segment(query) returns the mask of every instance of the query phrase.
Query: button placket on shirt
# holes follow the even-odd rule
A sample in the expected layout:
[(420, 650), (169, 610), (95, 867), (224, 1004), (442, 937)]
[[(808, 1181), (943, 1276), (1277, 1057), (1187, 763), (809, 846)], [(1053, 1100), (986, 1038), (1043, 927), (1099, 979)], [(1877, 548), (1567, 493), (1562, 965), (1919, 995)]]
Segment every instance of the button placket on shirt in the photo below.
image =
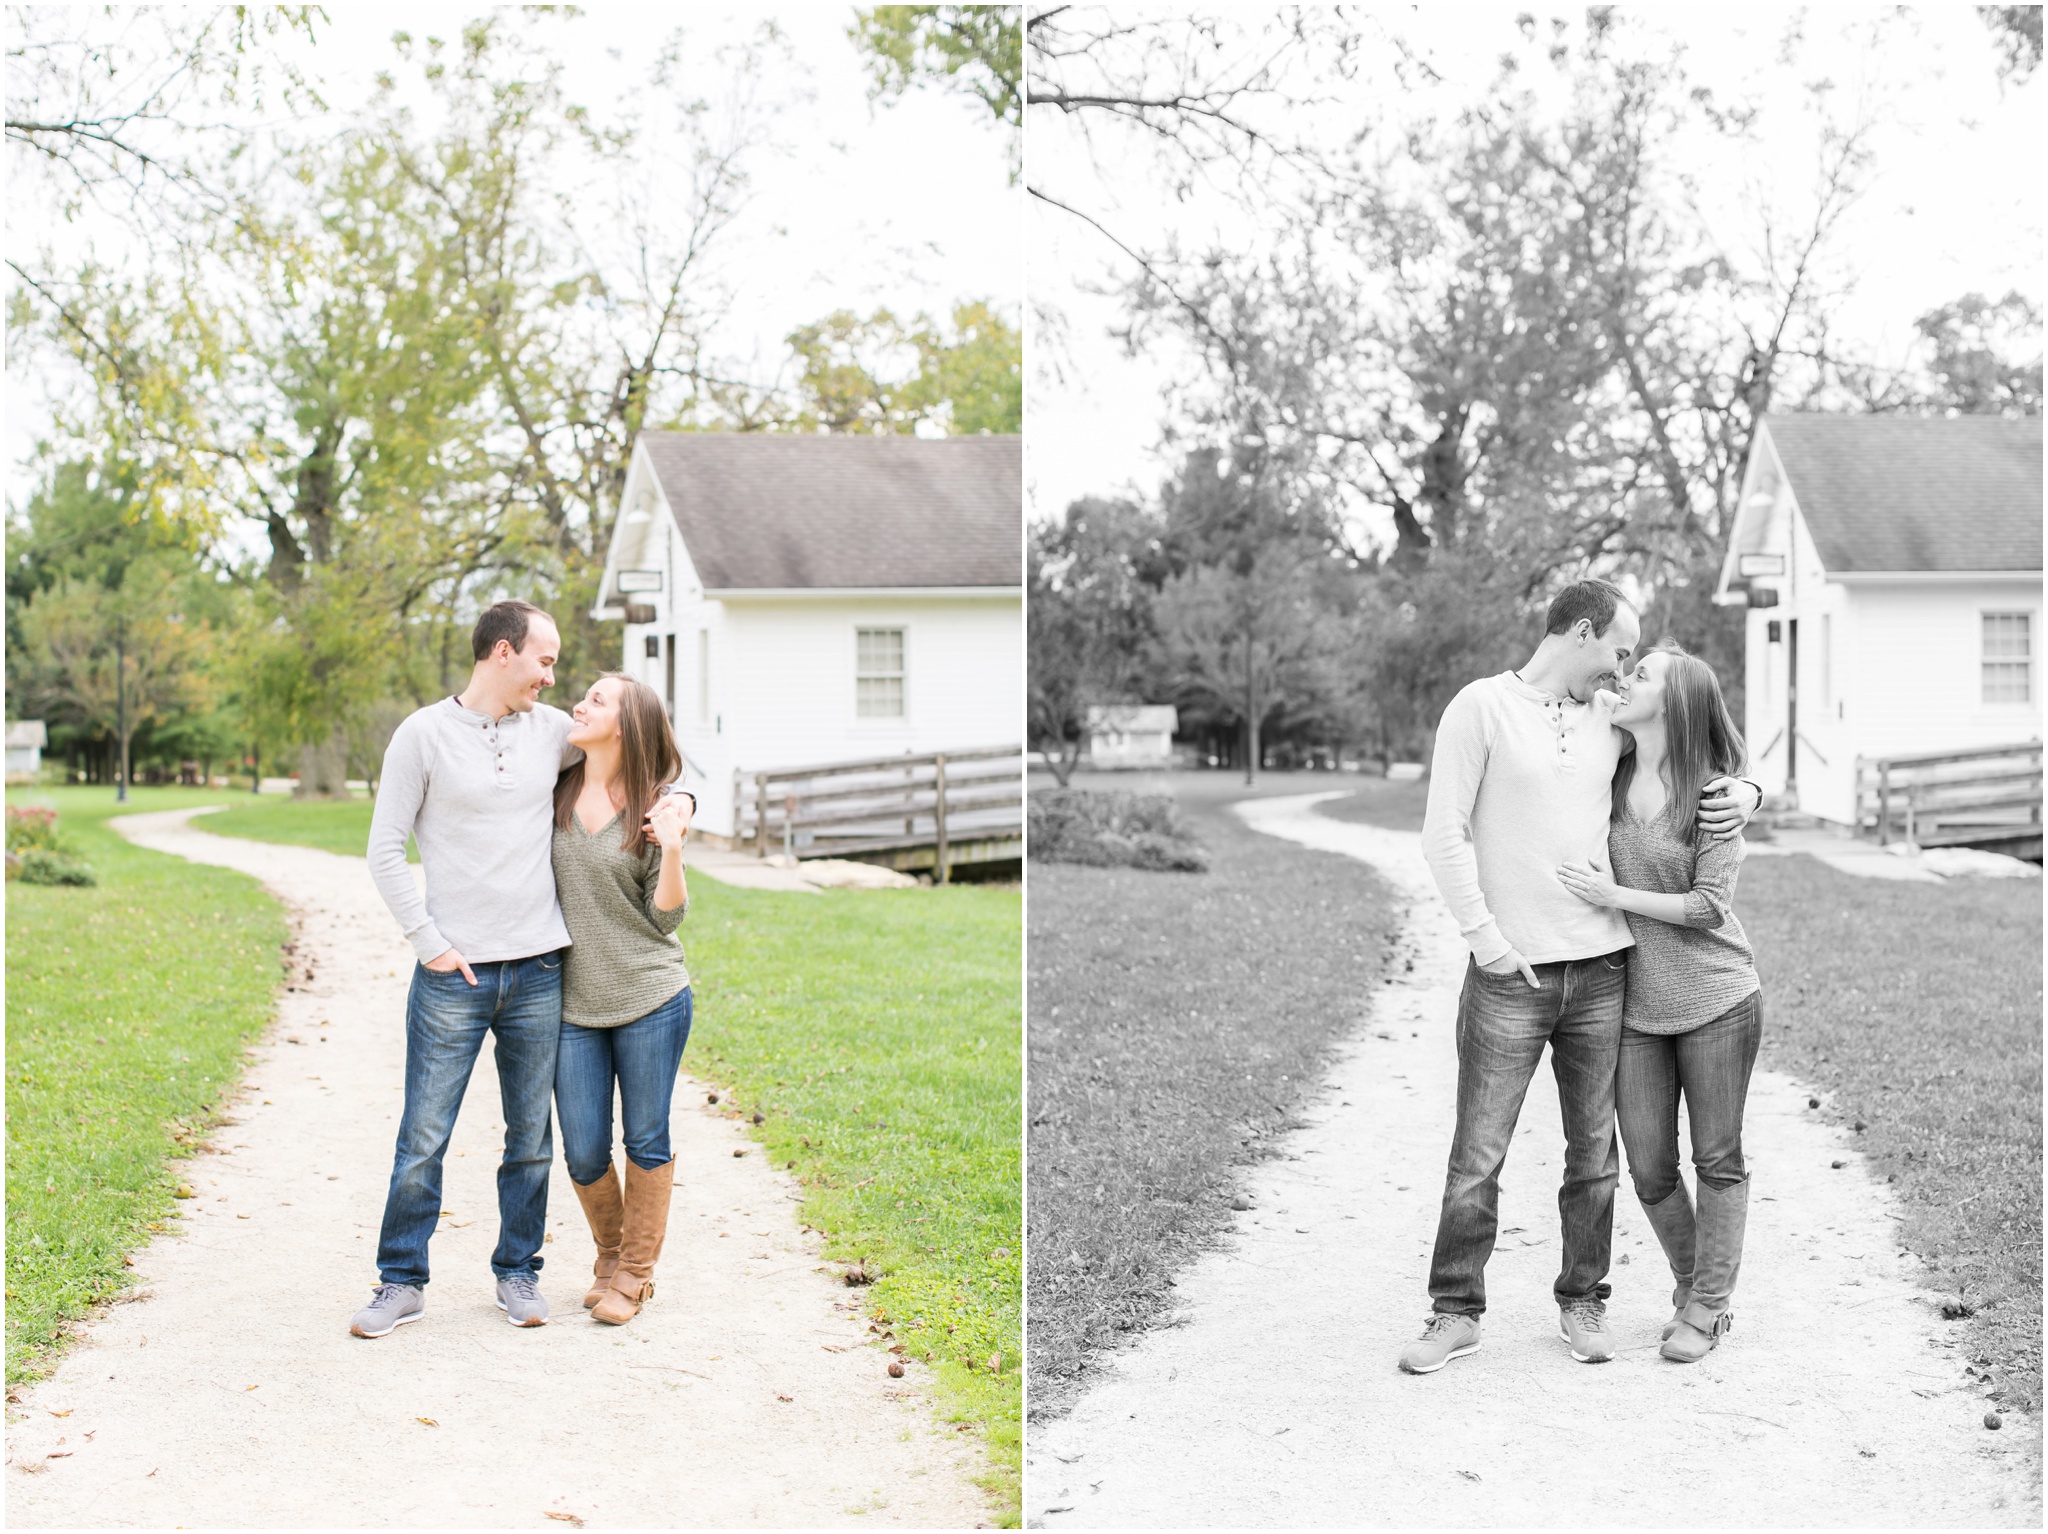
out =
[(502, 788), (512, 787), (512, 781), (507, 759), (507, 747), (501, 736), (499, 720), (489, 720), (483, 726), (486, 739), (494, 754), (497, 783)]

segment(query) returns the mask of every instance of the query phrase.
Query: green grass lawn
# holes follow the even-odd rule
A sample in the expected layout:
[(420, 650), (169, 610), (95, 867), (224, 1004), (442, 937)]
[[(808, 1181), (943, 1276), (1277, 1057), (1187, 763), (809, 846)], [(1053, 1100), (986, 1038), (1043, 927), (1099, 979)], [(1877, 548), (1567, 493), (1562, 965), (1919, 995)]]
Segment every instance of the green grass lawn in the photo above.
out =
[[(1119, 775), (1113, 786), (1173, 793), (1214, 863), (1205, 875), (1034, 863), (1028, 868), (1030, 945), (1029, 1290), (1032, 1416), (1068, 1407), (1106, 1349), (1167, 1316), (1175, 1274), (1228, 1227), (1235, 1167), (1260, 1158), (1323, 1077), (1330, 1048), (1361, 1018), (1394, 922), (1387, 888), (1359, 861), (1300, 848), (1250, 831), (1223, 806), (1248, 792), (1232, 774)], [(1296, 794), (1350, 784), (1328, 774), (1268, 775), (1259, 791)]]
[(134, 848), (103, 825), (110, 815), (221, 802), (230, 795), (189, 789), (135, 789), (127, 806), (116, 805), (111, 787), (9, 790), (9, 802), (54, 804), (64, 839), (99, 875), (96, 888), (7, 886), (6, 934), (7, 1180), (6, 1326), (8, 1383), (38, 1378), (51, 1367), (72, 1326), (124, 1287), (124, 1256), (166, 1225), (180, 1171), (242, 1070), (245, 1047), (271, 1016), (287, 925), (279, 906), (244, 875)]
[[(219, 814), (200, 817), (193, 824), (215, 834), (271, 842), (310, 846), (358, 857), (365, 855), (374, 801), (366, 796), (347, 801), (298, 801), (286, 797), (243, 794), (233, 799), (229, 809)], [(409, 862), (418, 862), (417, 846), (409, 839), (407, 849)]]
[(986, 1483), (1010, 1527), (1020, 1512), (1022, 1277), (1020, 1144), (1021, 914), (1018, 892), (971, 887), (800, 895), (736, 889), (699, 875), (691, 880), (692, 906), (683, 931), (698, 1012), (684, 1068), (720, 1084), (735, 1113), (764, 1116), (753, 1133), (805, 1186), (804, 1219), (825, 1236), (827, 1254), (877, 1274), (869, 1302), (873, 1321), (935, 1370), (955, 1422), (984, 1434), (995, 1469)]
[(1742, 868), (1736, 907), (1757, 955), (1768, 1028), (1760, 1063), (1822, 1089), (1825, 1115), (1851, 1130), (1876, 1175), (1892, 1185), (1906, 1214), (1902, 1242), (1929, 1265), (1934, 1283), (1975, 1308), (1965, 1327), (1973, 1360), (1992, 1371), (1990, 1395), (2004, 1404), (2038, 1415), (2041, 1397), (2042, 1125), (2042, 882), (1956, 878), (1940, 885), (1854, 878), (1805, 857), (1751, 857)]

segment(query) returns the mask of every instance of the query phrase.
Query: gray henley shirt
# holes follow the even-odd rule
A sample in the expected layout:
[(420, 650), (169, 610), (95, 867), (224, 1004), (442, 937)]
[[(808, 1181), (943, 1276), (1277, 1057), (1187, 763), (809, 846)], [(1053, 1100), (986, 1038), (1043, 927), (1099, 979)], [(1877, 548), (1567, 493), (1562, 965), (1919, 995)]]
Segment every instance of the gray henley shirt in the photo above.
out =
[[(465, 708), (453, 696), (418, 710), (402, 721), (385, 752), (367, 850), (372, 877), (422, 963), (454, 947), (471, 964), (524, 958), (565, 948), (571, 941), (557, 899), (551, 859), (553, 791), (560, 770), (582, 754), (566, 738), (573, 721), (567, 713), (544, 703), (497, 719)], [(423, 897), (405, 860), (407, 836), (417, 839), (426, 885)]]

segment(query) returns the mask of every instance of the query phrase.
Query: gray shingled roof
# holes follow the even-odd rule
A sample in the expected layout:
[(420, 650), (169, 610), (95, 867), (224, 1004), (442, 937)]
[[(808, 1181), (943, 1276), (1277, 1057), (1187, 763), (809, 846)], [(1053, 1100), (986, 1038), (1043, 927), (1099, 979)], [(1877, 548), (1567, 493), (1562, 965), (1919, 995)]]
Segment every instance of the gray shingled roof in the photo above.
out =
[(1014, 436), (968, 436), (939, 439), (710, 433), (647, 433), (642, 440), (705, 590), (882, 587), (1019, 587), (1022, 583), (1021, 438)]
[(2041, 418), (1779, 415), (1766, 418), (1770, 436), (1824, 564), (1832, 572), (2008, 570), (2038, 571), (2042, 569), (2043, 441)]

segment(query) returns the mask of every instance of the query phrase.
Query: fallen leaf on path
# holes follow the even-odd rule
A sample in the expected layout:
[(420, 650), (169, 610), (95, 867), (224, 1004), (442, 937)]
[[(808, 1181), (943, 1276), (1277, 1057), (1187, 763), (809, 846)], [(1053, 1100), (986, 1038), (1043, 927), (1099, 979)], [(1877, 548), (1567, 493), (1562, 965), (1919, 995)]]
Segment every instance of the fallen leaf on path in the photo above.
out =
[(1463, 1478), (1475, 1483), (1480, 1482), (1481, 1478), (1478, 1474), (1465, 1470), (1459, 1470), (1457, 1473)]
[(784, 1402), (789, 1402), (793, 1401), (793, 1397), (785, 1394), (777, 1393), (777, 1400)]
[(50, 1410), (50, 1415), (61, 1418), (70, 1416), (75, 1409), (60, 1410)]
[(46, 1461), (42, 1460), (21, 1463), (18, 1468), (25, 1474), (41, 1473), (47, 1470), (48, 1466)]
[(464, 1228), (474, 1224), (475, 1220), (452, 1220), (450, 1223), (451, 1228)]
[(245, 1387), (245, 1393), (248, 1391), (254, 1391), (260, 1387), (256, 1384), (252, 1384), (252, 1385)]
[(842, 1353), (846, 1350), (843, 1346), (831, 1345), (821, 1345), (823, 1350), (834, 1353)]
[(430, 1427), (439, 1427), (438, 1422), (434, 1419), (422, 1416), (414, 1418), (417, 1422)]
[(576, 1527), (581, 1528), (585, 1526), (584, 1521), (580, 1516), (571, 1513), (556, 1511), (548, 1511), (543, 1515), (550, 1519), (569, 1523)]
[[(52, 1459), (68, 1457), (72, 1457), (73, 1451), (54, 1451), (46, 1456), (46, 1459)], [(1987, 1426), (1992, 1424), (1993, 1419), (1987, 1417)]]

